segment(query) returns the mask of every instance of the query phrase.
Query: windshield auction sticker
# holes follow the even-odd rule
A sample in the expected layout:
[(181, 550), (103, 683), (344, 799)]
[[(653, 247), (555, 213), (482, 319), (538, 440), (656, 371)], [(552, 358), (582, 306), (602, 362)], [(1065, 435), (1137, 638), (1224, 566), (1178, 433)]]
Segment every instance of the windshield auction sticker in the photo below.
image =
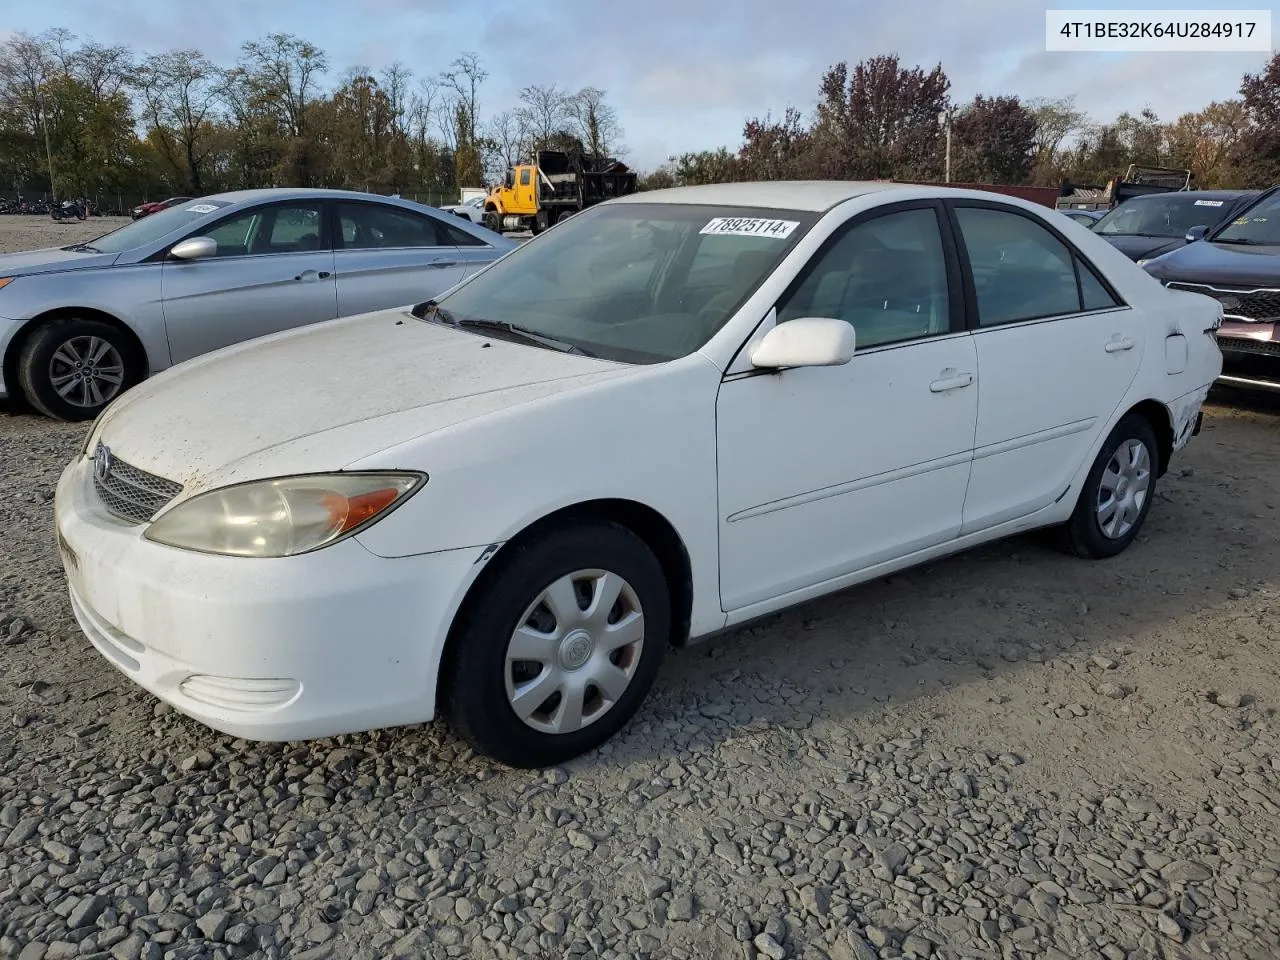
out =
[(799, 225), (797, 221), (757, 218), (716, 217), (709, 221), (698, 233), (706, 235), (762, 236), (767, 238), (782, 239), (788, 238)]
[(205, 214), (215, 212), (220, 208), (216, 205), (210, 204), (198, 204), (191, 207), (186, 208), (186, 212), (191, 212)]

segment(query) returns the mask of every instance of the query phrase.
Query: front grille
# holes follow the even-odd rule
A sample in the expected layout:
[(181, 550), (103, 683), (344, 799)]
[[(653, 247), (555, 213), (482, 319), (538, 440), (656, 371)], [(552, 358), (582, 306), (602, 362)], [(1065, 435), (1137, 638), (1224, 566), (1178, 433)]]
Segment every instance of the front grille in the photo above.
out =
[(92, 469), (95, 490), (108, 511), (117, 517), (132, 523), (142, 523), (150, 520), (182, 491), (182, 485), (139, 469), (115, 457), (100, 443), (94, 451)]
[(1280, 289), (1264, 288), (1226, 289), (1208, 285), (1176, 281), (1166, 283), (1166, 287), (1198, 293), (1212, 297), (1223, 304), (1223, 313), (1226, 318), (1268, 322), (1280, 321)]
[(1219, 335), (1217, 339), (1221, 349), (1260, 355), (1269, 355), (1280, 356), (1280, 342), (1274, 341), (1266, 341), (1249, 338), (1242, 338)]

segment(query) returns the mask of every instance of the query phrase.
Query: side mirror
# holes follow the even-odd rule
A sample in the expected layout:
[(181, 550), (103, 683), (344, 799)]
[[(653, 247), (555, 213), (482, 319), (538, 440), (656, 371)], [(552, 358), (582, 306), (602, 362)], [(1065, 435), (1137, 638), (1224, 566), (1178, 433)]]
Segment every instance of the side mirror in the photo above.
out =
[(751, 355), (751, 364), (758, 368), (776, 368), (844, 365), (852, 359), (855, 351), (856, 338), (853, 326), (842, 320), (818, 317), (806, 317), (780, 323), (767, 333)]
[(217, 251), (217, 242), (210, 237), (192, 237), (177, 243), (170, 251), (170, 257), (181, 260), (197, 260), (215, 256)]
[(1197, 225), (1190, 228), (1185, 235), (1185, 239), (1187, 243), (1194, 243), (1204, 238), (1208, 231), (1208, 226), (1204, 225)]

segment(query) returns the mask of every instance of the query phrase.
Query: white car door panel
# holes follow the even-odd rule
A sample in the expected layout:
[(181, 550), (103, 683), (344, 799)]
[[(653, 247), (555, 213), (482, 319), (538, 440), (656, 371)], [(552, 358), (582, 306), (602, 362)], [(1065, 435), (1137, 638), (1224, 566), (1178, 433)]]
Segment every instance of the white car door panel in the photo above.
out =
[(843, 367), (806, 369), (725, 381), (717, 402), (722, 598), (726, 611), (747, 606), (949, 540), (959, 533), (977, 412), (975, 349), (970, 336), (963, 334), (858, 355)]
[(978, 367), (982, 374), (978, 397), (978, 423), (972, 476), (964, 513), (964, 534), (1035, 512), (1061, 497), (1136, 376), (1143, 352), (1142, 319), (1134, 310), (1122, 310), (1071, 316), (1031, 324), (974, 331)]
[(956, 329), (962, 319), (958, 264), (945, 247), (937, 210), (933, 204), (906, 204), (842, 226), (813, 258), (778, 303), (776, 317), (781, 324), (802, 316), (832, 317), (852, 323), (859, 346), (848, 365), (729, 376), (722, 385), (717, 399), (717, 426), (722, 606), (730, 612), (952, 539), (959, 532), (977, 414), (978, 367), (971, 335)]
[(972, 279), (970, 310), (980, 378), (973, 466), (964, 507), (962, 536), (1031, 514), (1060, 500), (1137, 375), (1145, 345), (1143, 316), (1128, 308), (1098, 279), (1081, 255), (1035, 217), (998, 204), (963, 201), (953, 211)]

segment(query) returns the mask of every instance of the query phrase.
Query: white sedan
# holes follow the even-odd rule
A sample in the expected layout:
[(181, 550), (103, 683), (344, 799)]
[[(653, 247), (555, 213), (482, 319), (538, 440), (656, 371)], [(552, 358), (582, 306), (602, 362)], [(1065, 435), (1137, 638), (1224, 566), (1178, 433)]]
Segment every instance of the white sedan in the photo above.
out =
[(986, 193), (887, 183), (724, 184), (639, 194), (601, 204), (499, 260), (434, 302), (337, 320), (235, 346), (180, 365), (136, 387), (102, 414), (56, 490), (56, 529), (75, 614), (92, 644), (131, 679), (201, 723), (258, 741), (304, 739), (444, 718), (480, 752), (518, 767), (557, 763), (604, 742), (637, 711), (666, 649), (889, 572), (1036, 527), (1060, 527), (1063, 542), (1082, 557), (1111, 558), (1135, 540), (1170, 461), (1198, 429), (1200, 405), (1221, 369), (1215, 300), (1165, 289), (1104, 240), (1049, 209)]

